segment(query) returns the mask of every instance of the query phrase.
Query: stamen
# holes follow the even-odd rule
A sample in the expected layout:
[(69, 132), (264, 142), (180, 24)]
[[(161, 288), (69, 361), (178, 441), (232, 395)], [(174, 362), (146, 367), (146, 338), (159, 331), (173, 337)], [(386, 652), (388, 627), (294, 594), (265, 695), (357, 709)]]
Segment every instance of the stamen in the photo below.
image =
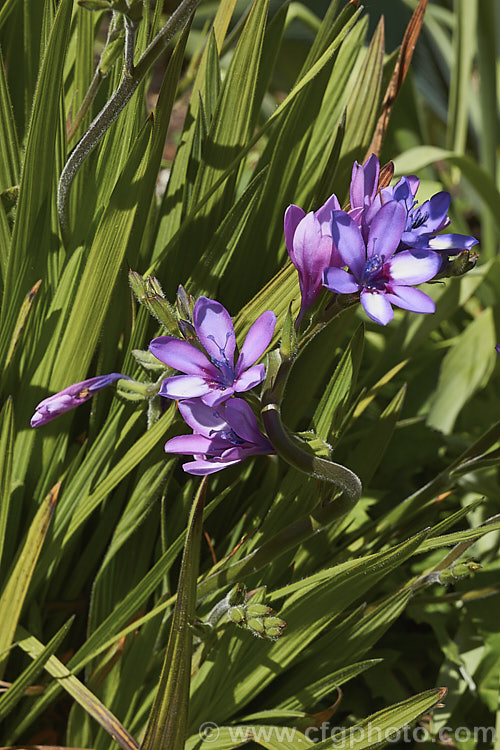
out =
[(411, 218), (412, 223), (411, 226), (412, 229), (416, 229), (423, 225), (428, 220), (429, 216), (429, 212), (422, 213), (420, 208), (416, 209)]
[(234, 368), (233, 364), (229, 362), (225, 352), (229, 339), (234, 335), (230, 332), (226, 332), (226, 340), (223, 348), (221, 348), (213, 335), (209, 335), (207, 338), (214, 342), (219, 351), (221, 358), (220, 360), (212, 356), (210, 358), (212, 363), (219, 368), (223, 376), (223, 380), (224, 386), (229, 386), (233, 384), (234, 380)]

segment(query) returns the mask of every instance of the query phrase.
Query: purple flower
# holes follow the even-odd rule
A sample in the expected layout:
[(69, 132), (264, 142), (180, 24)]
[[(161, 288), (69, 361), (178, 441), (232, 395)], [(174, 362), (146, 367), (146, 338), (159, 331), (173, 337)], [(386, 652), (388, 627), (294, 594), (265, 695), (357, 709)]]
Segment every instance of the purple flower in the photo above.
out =
[(353, 165), (350, 188), (350, 200), (351, 210), (360, 208), (363, 209), (372, 204), (377, 193), (380, 168), (379, 162), (374, 153), (361, 166), (356, 160)]
[(30, 423), (32, 427), (37, 427), (43, 425), (64, 413), (86, 402), (97, 392), (103, 389), (119, 379), (131, 379), (127, 376), (119, 373), (111, 373), (111, 374), (94, 377), (75, 384), (68, 387), (62, 391), (51, 396), (42, 401), (36, 408), (35, 413), (31, 419)]
[(202, 296), (196, 302), (193, 312), (193, 323), (196, 334), (208, 357), (200, 349), (188, 342), (169, 336), (164, 336), (154, 339), (148, 347), (157, 359), (186, 374), (165, 378), (158, 395), (173, 399), (201, 398), (207, 406), (213, 406), (227, 399), (235, 393), (247, 391), (262, 382), (265, 376), (265, 365), (253, 365), (262, 355), (272, 339), (277, 318), (272, 311), (265, 311), (250, 328), (235, 365), (236, 340), (232, 320), (227, 311), (220, 303)]
[(448, 192), (442, 191), (433, 195), (430, 199), (419, 205), (415, 198), (420, 182), (415, 176), (402, 178), (394, 188), (386, 188), (380, 192), (382, 203), (392, 200), (396, 200), (405, 206), (407, 216), (405, 228), (401, 238), (402, 247), (442, 251), (447, 255), (454, 255), (471, 248), (478, 242), (474, 237), (457, 234), (436, 234), (450, 224), (448, 212), (452, 198)]
[(404, 177), (393, 187), (387, 187), (377, 192), (380, 165), (374, 153), (361, 167), (356, 161), (353, 167), (350, 191), (351, 208), (350, 215), (360, 225), (365, 239), (368, 234), (370, 223), (383, 205), (391, 201), (396, 201), (402, 204), (406, 211), (406, 221), (399, 249), (433, 250), (448, 255), (454, 255), (471, 248), (478, 242), (474, 237), (457, 234), (436, 234), (450, 224), (448, 213), (452, 196), (446, 191), (439, 192), (420, 205), (415, 197), (421, 181), (414, 175)]
[(285, 212), (284, 221), (284, 227), (286, 246), (291, 259), (298, 272), (301, 295), (301, 305), (296, 325), (300, 323), (305, 312), (312, 304), (318, 296), (322, 288), (322, 272), (325, 267), (330, 266), (341, 265), (341, 260), (332, 241), (330, 222), (332, 210), (339, 210), (340, 206), (337, 197), (333, 194), (318, 211), (306, 214), (302, 209), (295, 205), (289, 206)]
[(349, 270), (334, 267), (325, 269), (322, 282), (330, 291), (340, 294), (353, 294), (359, 292), (362, 306), (369, 317), (376, 322), (385, 325), (393, 318), (392, 304), (414, 312), (427, 313), (434, 312), (434, 303), (430, 297), (412, 286), (433, 279), (441, 265), (441, 257), (436, 253), (428, 250), (418, 251), (418, 256), (408, 251), (403, 251), (396, 254), (406, 222), (406, 210), (398, 201), (390, 201), (379, 210), (371, 222), (366, 243), (360, 229), (351, 216), (342, 211), (333, 211), (332, 216), (332, 236), (339, 253)]
[(165, 448), (166, 453), (192, 454), (195, 460), (183, 464), (183, 470), (190, 474), (201, 475), (213, 473), (239, 462), (252, 455), (263, 454), (270, 454), (275, 452), (272, 445), (259, 429), (256, 418), (250, 406), (243, 399), (233, 398), (216, 407), (211, 407), (205, 404), (199, 399), (190, 399), (179, 402), (179, 409), (185, 421), (193, 430), (193, 434), (175, 437), (167, 441)]

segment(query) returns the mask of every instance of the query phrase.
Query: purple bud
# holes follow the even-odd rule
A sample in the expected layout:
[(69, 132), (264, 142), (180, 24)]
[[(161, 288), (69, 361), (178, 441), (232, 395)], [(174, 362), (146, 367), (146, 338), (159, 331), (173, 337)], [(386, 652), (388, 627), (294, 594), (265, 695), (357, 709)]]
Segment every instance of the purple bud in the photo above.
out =
[(42, 401), (36, 408), (35, 413), (31, 419), (30, 423), (32, 427), (38, 427), (45, 424), (66, 412), (84, 403), (88, 400), (97, 392), (103, 389), (121, 378), (131, 379), (120, 373), (110, 373), (112, 374), (94, 377), (72, 385), (62, 391), (51, 396)]

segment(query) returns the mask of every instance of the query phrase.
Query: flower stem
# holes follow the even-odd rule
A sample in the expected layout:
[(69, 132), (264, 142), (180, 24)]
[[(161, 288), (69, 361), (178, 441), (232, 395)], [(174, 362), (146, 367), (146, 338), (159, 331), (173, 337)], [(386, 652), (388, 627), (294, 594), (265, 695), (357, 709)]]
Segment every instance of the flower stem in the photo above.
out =
[[(308, 474), (335, 485), (342, 490), (343, 497), (349, 501), (349, 509), (360, 499), (362, 489), (361, 482), (355, 473), (341, 465), (320, 457), (306, 449), (301, 442), (286, 430), (281, 420), (281, 404), (288, 379), (296, 357), (292, 357), (282, 360), (270, 385), (264, 391), (262, 398), (261, 416), (267, 434), (278, 454), (291, 465)], [(312, 338), (334, 318), (332, 313), (327, 321), (319, 322), (301, 341), (299, 345), (299, 353)], [(340, 314), (345, 308), (337, 308), (335, 314)]]
[(131, 31), (129, 24), (126, 24), (126, 47), (124, 73), (120, 85), (93, 121), (72, 152), (61, 174), (58, 188), (57, 207), (63, 242), (67, 244), (70, 232), (68, 212), (70, 188), (76, 175), (82, 164), (124, 108), (155, 61), (180, 28), (184, 25), (201, 0), (183, 0), (167, 22), (148, 46), (135, 67), (133, 63), (133, 43), (134, 35)]

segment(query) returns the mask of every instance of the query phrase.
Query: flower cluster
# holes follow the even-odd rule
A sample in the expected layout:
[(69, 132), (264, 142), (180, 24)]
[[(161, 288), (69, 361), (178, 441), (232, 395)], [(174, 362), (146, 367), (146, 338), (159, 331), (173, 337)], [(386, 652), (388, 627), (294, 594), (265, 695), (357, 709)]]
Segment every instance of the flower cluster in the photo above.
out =
[(359, 295), (362, 306), (369, 317), (384, 326), (393, 319), (392, 305), (418, 313), (432, 313), (435, 308), (433, 299), (413, 286), (432, 280), (445, 268), (449, 256), (469, 251), (477, 242), (475, 238), (458, 234), (437, 234), (451, 223), (448, 214), (450, 195), (442, 190), (420, 205), (415, 198), (420, 182), (415, 176), (403, 177), (394, 187), (378, 188), (380, 165), (374, 154), (362, 165), (354, 163), (350, 188), (350, 210), (342, 211), (335, 194), (317, 211), (306, 214), (298, 206), (292, 205), (286, 210), (284, 222), (286, 246), (291, 259), (298, 271), (301, 294), (301, 306), (297, 320), (297, 326), (324, 286), (337, 295)]
[[(359, 300), (368, 316), (377, 323), (385, 325), (393, 318), (393, 305), (415, 312), (430, 313), (435, 309), (433, 299), (414, 286), (442, 276), (461, 274), (474, 265), (476, 256), (469, 250), (478, 242), (472, 237), (441, 232), (449, 225), (450, 195), (442, 190), (420, 206), (415, 198), (420, 182), (415, 176), (404, 177), (393, 187), (379, 187), (380, 164), (373, 154), (363, 165), (354, 163), (350, 187), (350, 208), (342, 211), (337, 197), (333, 194), (319, 210), (306, 214), (299, 206), (289, 205), (284, 218), (285, 241), (291, 259), (298, 272), (302, 303), (295, 324), (297, 329), (304, 315), (325, 288), (337, 295), (349, 295), (349, 302)], [(171, 331), (179, 330), (182, 338), (170, 335), (157, 337), (150, 342), (148, 351), (134, 351), (134, 357), (147, 369), (162, 371), (156, 383), (139, 383), (120, 373), (98, 376), (70, 386), (39, 403), (30, 424), (36, 428), (91, 398), (96, 393), (116, 381), (121, 395), (132, 400), (149, 399), (148, 420), (159, 413), (160, 398), (178, 401), (179, 412), (193, 433), (170, 438), (165, 445), (166, 452), (193, 456), (183, 467), (186, 472), (196, 475), (211, 474), (253, 455), (275, 453), (275, 447), (260, 429), (252, 408), (242, 395), (263, 382), (266, 374), (264, 364), (257, 364), (272, 340), (276, 324), (276, 315), (268, 309), (251, 325), (240, 352), (237, 347), (234, 327), (228, 311), (217, 301), (200, 296), (194, 305), (181, 286), (177, 298), (178, 318), (174, 315), (156, 279), (143, 281), (139, 274), (133, 274), (131, 285), (140, 301)], [(181, 374), (170, 374), (169, 367)], [(459, 255), (452, 263), (449, 256)]]
[(262, 382), (265, 376), (265, 365), (254, 365), (270, 344), (276, 324), (276, 317), (272, 311), (266, 311), (251, 325), (235, 364), (236, 342), (234, 328), (230, 315), (220, 303), (202, 296), (196, 302), (193, 312), (193, 326), (197, 345), (168, 336), (156, 338), (148, 345), (152, 354), (167, 365), (184, 373), (166, 378), (163, 382), (159, 394), (167, 398), (179, 400), (179, 411), (194, 434), (171, 438), (164, 447), (167, 452), (193, 455), (195, 460), (182, 465), (187, 473), (203, 475), (215, 472), (239, 462), (250, 455), (274, 453), (273, 447), (259, 429), (256, 417), (248, 403), (233, 394), (247, 391)]
[[(193, 455), (194, 460), (182, 465), (186, 472), (198, 475), (213, 473), (241, 461), (250, 455), (274, 453), (273, 446), (260, 430), (255, 415), (247, 402), (234, 394), (248, 391), (262, 382), (265, 376), (265, 365), (255, 364), (267, 348), (274, 333), (277, 318), (271, 310), (260, 315), (250, 328), (238, 356), (234, 328), (230, 315), (219, 302), (201, 296), (194, 305), (192, 322), (180, 321), (180, 330), (192, 331), (193, 343), (171, 336), (162, 336), (150, 341), (149, 349), (155, 358), (167, 366), (184, 374), (163, 378), (158, 392), (159, 396), (179, 401), (179, 410), (186, 423), (194, 432), (190, 435), (181, 435), (168, 440), (165, 446), (166, 452)], [(31, 422), (32, 427), (41, 426), (65, 412), (82, 404), (103, 388), (121, 379), (133, 382), (128, 376), (116, 373), (89, 379), (71, 386), (41, 402), (37, 407)]]

